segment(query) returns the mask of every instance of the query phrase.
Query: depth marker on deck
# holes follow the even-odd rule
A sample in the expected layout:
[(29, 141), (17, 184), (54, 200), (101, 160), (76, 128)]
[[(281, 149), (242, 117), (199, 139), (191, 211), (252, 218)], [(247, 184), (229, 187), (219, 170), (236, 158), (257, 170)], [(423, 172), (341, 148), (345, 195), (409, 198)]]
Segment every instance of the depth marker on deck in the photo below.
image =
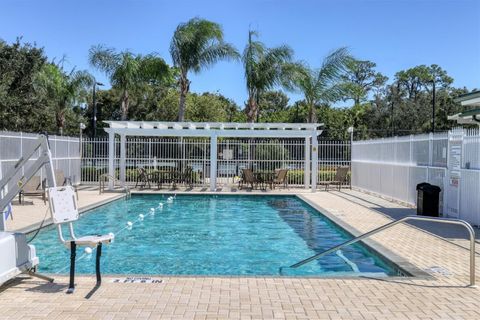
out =
[(112, 283), (152, 283), (154, 284), (163, 283), (163, 280), (158, 278), (144, 277), (124, 277), (120, 278), (114, 278), (109, 281)]

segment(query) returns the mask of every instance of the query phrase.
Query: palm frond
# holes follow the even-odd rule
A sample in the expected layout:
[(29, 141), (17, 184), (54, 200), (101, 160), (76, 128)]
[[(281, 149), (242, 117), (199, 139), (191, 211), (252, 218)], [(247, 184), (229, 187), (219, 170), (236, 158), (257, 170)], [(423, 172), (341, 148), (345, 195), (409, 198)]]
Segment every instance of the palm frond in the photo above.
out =
[(238, 52), (233, 45), (227, 43), (223, 43), (214, 44), (204, 49), (200, 55), (198, 61), (199, 62), (195, 71), (198, 72), (203, 68), (208, 67), (220, 60), (237, 60), (241, 57)]
[(140, 68), (140, 76), (142, 80), (153, 84), (157, 83), (157, 84), (162, 82), (171, 75), (170, 67), (168, 65), (163, 59), (157, 56), (151, 54), (146, 56), (141, 59)]
[(305, 64), (299, 67), (295, 73), (294, 82), (298, 90), (302, 92), (306, 101), (313, 105), (335, 101), (341, 98), (344, 89), (340, 82), (342, 76), (346, 70), (347, 66), (353, 59), (347, 48), (339, 48), (325, 57), (320, 68), (318, 69), (313, 69)]
[(138, 83), (140, 79), (140, 66), (142, 62), (142, 57), (139, 55), (134, 55), (127, 51), (125, 51), (120, 54), (121, 56), (121, 63), (117, 65), (111, 77), (111, 82), (112, 86), (117, 87), (124, 89), (130, 89), (135, 87), (136, 83)]
[(287, 46), (276, 47), (278, 48), (267, 49), (264, 54), (257, 63), (255, 73), (257, 80), (257, 84), (261, 92), (272, 89), (274, 86), (286, 84), (289, 81), (286, 81), (289, 75), (288, 71), (292, 69), (292, 66), (289, 66), (293, 53), (292, 49)]
[(290, 62), (288, 63), (283, 63), (281, 67), (280, 82), (282, 86), (286, 89), (290, 91), (295, 91), (297, 88), (297, 83), (302, 79), (306, 80), (309, 73), (305, 74), (306, 71), (304, 63), (300, 62)]
[(349, 53), (347, 48), (343, 47), (335, 50), (328, 55), (323, 61), (322, 65), (317, 72), (317, 85), (319, 88), (326, 87), (339, 80), (342, 74), (346, 71), (346, 67), (348, 63), (352, 60), (352, 56)]
[(180, 68), (185, 74), (191, 70), (198, 72), (203, 68), (224, 59), (236, 59), (238, 56), (236, 49), (231, 45), (223, 41), (223, 31), (219, 24), (204, 19), (194, 18), (187, 22), (179, 25), (175, 31), (170, 46), (170, 52), (174, 66)]
[(90, 64), (95, 68), (105, 72), (106, 74), (111, 75), (115, 72), (115, 70), (120, 62), (122, 56), (116, 52), (114, 48), (109, 48), (102, 45), (97, 45), (91, 47), (89, 51), (89, 57), (88, 59)]

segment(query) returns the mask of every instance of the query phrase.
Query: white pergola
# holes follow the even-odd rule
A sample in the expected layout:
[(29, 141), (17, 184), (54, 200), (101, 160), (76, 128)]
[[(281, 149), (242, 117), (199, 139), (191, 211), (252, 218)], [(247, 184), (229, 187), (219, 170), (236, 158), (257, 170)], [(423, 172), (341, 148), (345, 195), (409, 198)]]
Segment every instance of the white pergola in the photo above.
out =
[[(210, 191), (216, 191), (217, 166), (217, 138), (305, 138), (305, 163), (304, 178), (305, 188), (311, 188), (312, 192), (316, 191), (317, 174), (310, 174), (318, 171), (318, 137), (322, 132), (321, 128), (324, 124), (288, 123), (226, 123), (204, 122), (168, 122), (146, 121), (103, 121), (110, 126), (104, 130), (109, 134), (109, 175), (114, 177), (114, 161), (115, 155), (114, 151), (115, 135), (120, 135), (120, 181), (125, 185), (126, 159), (126, 136), (171, 137), (199, 137), (210, 138)], [(109, 187), (113, 189), (113, 182), (110, 181)], [(311, 173), (310, 170), (310, 160), (311, 162)]]

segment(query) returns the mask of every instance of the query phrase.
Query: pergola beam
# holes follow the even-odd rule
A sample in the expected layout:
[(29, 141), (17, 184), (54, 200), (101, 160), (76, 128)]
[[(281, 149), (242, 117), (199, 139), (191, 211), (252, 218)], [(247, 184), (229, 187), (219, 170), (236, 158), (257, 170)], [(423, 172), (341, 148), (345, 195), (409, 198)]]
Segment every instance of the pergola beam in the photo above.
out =
[(110, 128), (145, 128), (145, 125), (151, 126), (155, 128), (181, 128), (188, 129), (194, 127), (194, 129), (248, 129), (259, 130), (263, 129), (292, 130), (315, 130), (323, 126), (323, 124), (311, 123), (229, 123), (207, 122), (168, 122), (146, 121), (103, 121), (108, 124)]
[(250, 130), (221, 130), (203, 129), (199, 130), (189, 129), (151, 129), (129, 128), (107, 128), (104, 130), (108, 133), (131, 136), (146, 136), (169, 137), (210, 137), (214, 135), (220, 138), (225, 137), (259, 138), (302, 138), (311, 137), (315, 134), (320, 135), (322, 131), (320, 130)]

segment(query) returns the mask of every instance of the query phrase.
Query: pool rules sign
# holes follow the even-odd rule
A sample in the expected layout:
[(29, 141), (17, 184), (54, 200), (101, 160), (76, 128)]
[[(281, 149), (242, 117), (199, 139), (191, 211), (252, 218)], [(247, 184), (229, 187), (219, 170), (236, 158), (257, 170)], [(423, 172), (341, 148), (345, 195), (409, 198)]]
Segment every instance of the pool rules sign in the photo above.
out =
[(448, 146), (448, 157), (447, 161), (448, 171), (448, 180), (446, 184), (446, 204), (445, 202), (446, 214), (450, 217), (454, 217), (458, 218), (459, 214), (460, 198), (461, 170), (462, 164), (462, 156), (463, 134), (463, 130), (453, 130), (449, 133)]

